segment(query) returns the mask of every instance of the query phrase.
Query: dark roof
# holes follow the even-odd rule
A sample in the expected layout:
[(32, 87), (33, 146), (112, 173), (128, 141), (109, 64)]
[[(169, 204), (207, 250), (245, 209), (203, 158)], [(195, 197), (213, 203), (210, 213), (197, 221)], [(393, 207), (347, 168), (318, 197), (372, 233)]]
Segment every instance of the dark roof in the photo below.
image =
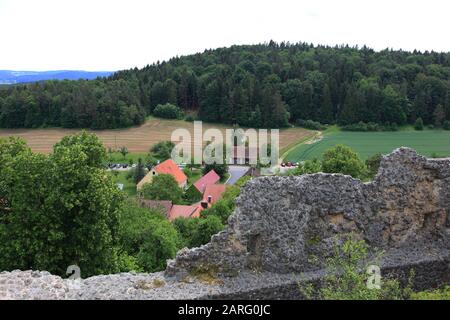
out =
[(141, 206), (151, 209), (155, 209), (161, 211), (167, 218), (169, 215), (170, 211), (172, 207), (172, 201), (158, 200), (140, 200)]

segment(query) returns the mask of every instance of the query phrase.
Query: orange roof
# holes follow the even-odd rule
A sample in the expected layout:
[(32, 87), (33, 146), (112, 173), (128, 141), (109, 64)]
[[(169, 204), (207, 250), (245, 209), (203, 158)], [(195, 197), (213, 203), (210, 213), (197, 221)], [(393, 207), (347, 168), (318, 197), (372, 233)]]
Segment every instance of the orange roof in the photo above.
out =
[(169, 159), (165, 161), (156, 166), (154, 169), (158, 174), (169, 174), (173, 176), (179, 185), (187, 181), (187, 178), (183, 171), (179, 168), (173, 160)]
[(202, 177), (196, 182), (194, 184), (195, 187), (203, 194), (207, 185), (212, 184), (214, 184), (220, 180), (220, 176), (213, 170), (212, 170)]
[(173, 220), (179, 217), (190, 218), (195, 217), (199, 217), (200, 215), (200, 208), (197, 206), (177, 205), (173, 205), (168, 216), (169, 220)]
[[(222, 196), (226, 189), (226, 185), (220, 184), (211, 184), (206, 186), (203, 196), (202, 202), (208, 202), (208, 207), (218, 201)], [(210, 196), (212, 201), (208, 201)]]

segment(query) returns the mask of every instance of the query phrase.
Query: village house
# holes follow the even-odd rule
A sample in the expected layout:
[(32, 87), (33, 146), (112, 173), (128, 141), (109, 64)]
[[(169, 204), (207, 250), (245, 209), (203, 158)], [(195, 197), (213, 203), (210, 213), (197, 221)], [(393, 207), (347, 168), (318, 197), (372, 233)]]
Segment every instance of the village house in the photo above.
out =
[(215, 203), (222, 198), (222, 194), (226, 191), (226, 185), (220, 184), (209, 184), (211, 185), (207, 185), (203, 194), (203, 197), (200, 203), (201, 210), (209, 208)]
[(187, 178), (183, 171), (181, 170), (173, 160), (169, 159), (165, 161), (152, 168), (148, 173), (136, 186), (138, 191), (141, 190), (144, 184), (152, 182), (153, 177), (159, 174), (167, 174), (172, 175), (178, 184), (179, 188), (185, 189), (187, 185)]
[(220, 177), (214, 170), (210, 170), (207, 174), (203, 176), (196, 182), (193, 185), (202, 195), (208, 185), (215, 184), (220, 181)]

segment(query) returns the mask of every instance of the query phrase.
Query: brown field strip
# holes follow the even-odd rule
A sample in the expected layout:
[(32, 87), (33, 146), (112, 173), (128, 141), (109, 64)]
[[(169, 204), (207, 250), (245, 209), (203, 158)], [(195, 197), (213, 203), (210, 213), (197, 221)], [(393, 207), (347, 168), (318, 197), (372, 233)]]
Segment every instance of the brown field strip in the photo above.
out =
[[(142, 126), (123, 129), (101, 130), (86, 130), (94, 133), (99, 137), (106, 147), (119, 148), (125, 145), (131, 153), (145, 153), (157, 142), (166, 140), (170, 140), (172, 132), (177, 129), (181, 128), (189, 130), (193, 139), (193, 123), (179, 120), (169, 120), (150, 118)], [(79, 129), (47, 128), (49, 129), (0, 129), (0, 138), (12, 136), (23, 138), (34, 152), (50, 153), (54, 144), (61, 140), (64, 136), (76, 133), (82, 131)], [(315, 132), (299, 128), (289, 128), (280, 130), (280, 156), (283, 151), (308, 137), (313, 135)], [(214, 128), (221, 130), (224, 135), (225, 129), (233, 127), (219, 124), (203, 123), (203, 134), (207, 129)]]

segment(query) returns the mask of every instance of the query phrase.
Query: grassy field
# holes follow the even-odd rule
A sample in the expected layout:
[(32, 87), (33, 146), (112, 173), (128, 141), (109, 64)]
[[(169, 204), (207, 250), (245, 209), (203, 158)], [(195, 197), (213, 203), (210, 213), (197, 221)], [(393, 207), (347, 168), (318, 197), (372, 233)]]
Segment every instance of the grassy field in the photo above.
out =
[(316, 158), (320, 158), (324, 151), (338, 144), (343, 144), (349, 146), (359, 154), (362, 159), (366, 159), (371, 156), (377, 153), (387, 154), (396, 148), (403, 146), (414, 148), (421, 154), (427, 156), (437, 155), (438, 157), (450, 156), (450, 131), (436, 130), (415, 131), (410, 129), (393, 132), (349, 132), (341, 131), (334, 127), (324, 132), (323, 137), (320, 141), (310, 144), (301, 144), (291, 150), (287, 155), (285, 160), (294, 162)]
[[(176, 129), (188, 129), (193, 138), (193, 123), (180, 120), (170, 120), (155, 118), (149, 118), (143, 125), (136, 127), (122, 129), (90, 131), (96, 133), (107, 148), (117, 149), (123, 146), (127, 147), (130, 153), (126, 159), (133, 159), (146, 154), (153, 145), (160, 141), (171, 140), (171, 134)], [(53, 145), (67, 135), (76, 133), (80, 131), (76, 129), (49, 128), (47, 129), (0, 129), (0, 137), (16, 136), (25, 139), (33, 151), (37, 152), (48, 153), (52, 151)], [(307, 130), (300, 128), (289, 128), (280, 130), (280, 154), (299, 143), (307, 137), (313, 135), (312, 131)], [(203, 123), (203, 133), (210, 128), (216, 128), (222, 131), (224, 135), (225, 129), (233, 127), (219, 124)], [(123, 157), (115, 154), (116, 159), (122, 161)]]

